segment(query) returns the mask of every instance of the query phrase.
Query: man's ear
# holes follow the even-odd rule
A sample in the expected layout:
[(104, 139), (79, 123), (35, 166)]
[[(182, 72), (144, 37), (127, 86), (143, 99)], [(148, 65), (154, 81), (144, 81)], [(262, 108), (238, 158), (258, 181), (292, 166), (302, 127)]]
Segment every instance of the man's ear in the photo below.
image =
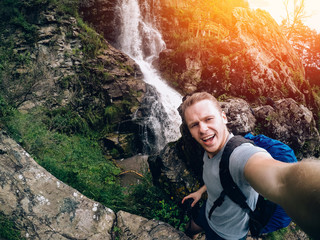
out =
[(222, 115), (223, 121), (226, 125), (228, 122), (228, 120), (226, 115), (224, 111), (222, 111)]

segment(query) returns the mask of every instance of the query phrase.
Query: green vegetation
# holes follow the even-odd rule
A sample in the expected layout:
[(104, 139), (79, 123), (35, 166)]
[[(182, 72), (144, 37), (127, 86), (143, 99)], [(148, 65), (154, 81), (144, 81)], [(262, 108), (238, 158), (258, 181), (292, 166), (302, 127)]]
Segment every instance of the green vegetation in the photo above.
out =
[[(180, 222), (180, 219), (187, 220), (183, 215), (182, 210), (178, 208), (176, 202), (161, 190), (152, 185), (150, 173), (147, 173), (141, 184), (127, 190), (120, 186), (117, 176), (121, 172), (113, 163), (105, 158), (93, 131), (89, 130), (85, 123), (72, 113), (65, 110), (55, 111), (49, 112), (42, 109), (38, 109), (28, 114), (24, 114), (12, 109), (2, 100), (0, 106), (1, 122), (4, 122), (10, 135), (26, 149), (35, 159), (40, 164), (59, 179), (78, 190), (82, 193), (90, 198), (100, 202), (116, 211), (120, 209), (147, 217), (161, 220), (169, 223), (176, 227), (180, 227), (184, 226), (186, 222)], [(124, 193), (129, 191), (129, 194)]]
[[(22, 1), (5, 0), (0, 2), (0, 105), (0, 126), (5, 129), (8, 133), (30, 153), (37, 162), (62, 181), (78, 190), (90, 198), (100, 202), (116, 211), (120, 209), (148, 217), (162, 220), (177, 225), (181, 225), (176, 216), (181, 213), (173, 199), (167, 197), (165, 193), (153, 186), (150, 179), (141, 187), (133, 188), (129, 191), (120, 186), (118, 177), (120, 170), (110, 159), (106, 157), (100, 142), (101, 136), (113, 132), (117, 123), (121, 118), (123, 112), (127, 113), (136, 104), (130, 99), (126, 99), (121, 102), (110, 103), (106, 108), (100, 110), (91, 106), (81, 115), (70, 106), (53, 109), (48, 109), (44, 107), (38, 108), (28, 113), (19, 113), (16, 109), (26, 97), (29, 91), (34, 85), (34, 80), (44, 77), (47, 70), (42, 66), (35, 66), (29, 53), (22, 54), (15, 50), (15, 40), (11, 39), (11, 31), (18, 30), (22, 33), (20, 37), (26, 39), (31, 46), (37, 39), (36, 24), (39, 11), (49, 6), (56, 9), (61, 18), (71, 15), (77, 19), (78, 25), (82, 30), (80, 36), (84, 46), (81, 50), (89, 59), (97, 55), (101, 49), (105, 49), (106, 45), (103, 38), (81, 20), (77, 13), (77, 1), (69, 0), (46, 0)], [(79, 76), (64, 76), (59, 83), (62, 89), (77, 88), (80, 94), (84, 91), (82, 81), (99, 81), (99, 76), (95, 76), (89, 68), (96, 66), (85, 66)], [(0, 236), (9, 239), (21, 239), (20, 234), (15, 225), (13, 220), (1, 216)], [(22, 86), (12, 91), (8, 87), (13, 80), (16, 86)], [(111, 78), (107, 72), (103, 72), (105, 66), (101, 66), (101, 72), (106, 79)], [(118, 149), (110, 149), (111, 155), (119, 155)], [(146, 206), (156, 206), (152, 212), (146, 210)], [(74, 54), (79, 54), (80, 49), (75, 49)], [(123, 66), (130, 73), (133, 69)], [(28, 71), (28, 75), (24, 74), (24, 69)], [(143, 199), (136, 196), (145, 196)], [(16, 69), (20, 69), (18, 75)], [(131, 93), (135, 96), (139, 93)], [(136, 205), (132, 200), (137, 201)]]
[(286, 239), (285, 236), (288, 232), (288, 228), (284, 228), (282, 229), (281, 229), (277, 231), (269, 233), (264, 239), (269, 240), (281, 240)]
[[(29, 11), (36, 10), (37, 6), (41, 6), (42, 2), (37, 3), (37, 1), (30, 1), (30, 3), (22, 1), (8, 0), (4, 0), (0, 2), (0, 26), (1, 32), (4, 32), (8, 24), (13, 25), (18, 29), (24, 30), (26, 40), (30, 41), (34, 38), (36, 31), (35, 26), (30, 22), (32, 21), (31, 16), (28, 16)], [(29, 6), (35, 6), (31, 8)]]
[(144, 178), (141, 184), (134, 186), (129, 189), (130, 194), (126, 200), (129, 203), (135, 202), (129, 211), (135, 214), (144, 216), (150, 219), (157, 219), (168, 223), (178, 229), (182, 231), (184, 230), (185, 226), (189, 219), (184, 213), (175, 198), (166, 194), (164, 190), (158, 188), (152, 184), (152, 178), (150, 173), (146, 173)]
[[(10, 116), (6, 118), (6, 127), (11, 136), (17, 141), (29, 152), (30, 152), (37, 161), (50, 172), (62, 181), (77, 189), (85, 195), (102, 203), (111, 208), (118, 208), (122, 198), (122, 192), (117, 180), (117, 176), (121, 171), (111, 162), (106, 160), (96, 139), (86, 131), (87, 135), (83, 134), (71, 134), (79, 129), (83, 131), (81, 127), (86, 125), (72, 114), (62, 111), (63, 115), (59, 115), (56, 113), (52, 114), (52, 118), (48, 117), (42, 109), (37, 110), (27, 114), (23, 114), (14, 110)], [(49, 125), (51, 129), (47, 129)]]
[[(161, 70), (166, 79), (170, 79), (170, 82), (174, 82), (174, 87), (184, 91), (186, 84), (192, 82), (186, 73), (185, 58), (189, 56), (193, 56), (195, 61), (201, 61), (201, 84), (198, 84), (198, 91), (203, 90), (213, 93), (217, 97), (225, 93), (229, 94), (235, 90), (231, 88), (230, 79), (237, 79), (241, 81), (244, 75), (254, 66), (248, 62), (248, 66), (242, 66), (244, 63), (243, 59), (247, 58), (240, 48), (228, 44), (227, 41), (223, 41), (226, 37), (234, 35), (236, 28), (232, 12), (237, 7), (249, 8), (247, 1), (235, 1), (231, 0), (225, 1), (212, 0), (204, 1), (193, 1), (182, 4), (178, 3), (163, 9), (162, 15), (169, 22), (175, 22), (175, 27), (165, 25), (164, 37), (170, 44), (171, 53), (160, 59)], [(247, 95), (256, 96), (255, 88), (248, 86)], [(236, 58), (242, 58), (236, 65), (234, 63)]]
[(3, 238), (7, 240), (23, 240), (26, 238), (21, 238), (21, 236), (20, 232), (16, 227), (14, 221), (13, 221), (8, 217), (1, 213), (0, 214), (0, 236), (1, 240)]
[(79, 27), (84, 31), (79, 35), (79, 36), (84, 44), (83, 51), (88, 57), (93, 57), (97, 55), (101, 49), (106, 48), (107, 46), (102, 36), (97, 34), (95, 31), (86, 24), (83, 21), (79, 16), (77, 19)]
[[(37, 162), (62, 181), (78, 190), (90, 198), (100, 202), (116, 211), (123, 210), (150, 218), (162, 220), (182, 230), (188, 219), (183, 213), (176, 200), (152, 184), (150, 173), (146, 173), (141, 184), (127, 189), (120, 186), (118, 177), (120, 170), (113, 162), (105, 156), (99, 140), (103, 136), (114, 131), (117, 123), (121, 118), (121, 112), (129, 112), (135, 103), (128, 99), (115, 103), (110, 104), (103, 109), (98, 110), (93, 106), (88, 107), (82, 115), (69, 106), (54, 109), (38, 108), (28, 113), (21, 113), (16, 110), (21, 102), (12, 99), (24, 99), (20, 92), (11, 92), (6, 87), (6, 81), (14, 81), (25, 90), (33, 87), (34, 80), (45, 76), (46, 68), (39, 66), (33, 66), (30, 53), (20, 54), (15, 49), (15, 41), (9, 37), (10, 28), (19, 31), (28, 42), (32, 43), (37, 40), (37, 35), (35, 23), (39, 20), (39, 12), (49, 6), (55, 9), (61, 18), (71, 15), (76, 18), (78, 25), (82, 31), (79, 36), (82, 40), (85, 57), (90, 58), (98, 55), (100, 50), (106, 48), (105, 40), (91, 28), (78, 16), (77, 10), (78, 0), (1, 0), (0, 6), (0, 127), (6, 129), (10, 135), (28, 151)], [(204, 53), (209, 48), (218, 54), (207, 57), (207, 68), (224, 63), (225, 67), (219, 77), (222, 82), (228, 83), (230, 76), (230, 58), (237, 55), (226, 48), (220, 48), (221, 37), (217, 36), (211, 39), (194, 39), (194, 32), (188, 30), (189, 24), (198, 20), (199, 14), (206, 12), (209, 20), (231, 29), (233, 25), (231, 14), (232, 9), (237, 6), (247, 6), (245, 1), (204, 1), (202, 6), (198, 0), (188, 9), (181, 10), (172, 8), (172, 16), (178, 16), (183, 28), (175, 28), (182, 32), (167, 32), (175, 50), (172, 54), (172, 59), (166, 63), (171, 73), (179, 60), (176, 53), (184, 53), (192, 49), (199, 51), (199, 45)], [(79, 88), (80, 95), (84, 91), (81, 82), (89, 80), (96, 84), (98, 78), (90, 70), (88, 65), (77, 77), (67, 76), (60, 80), (60, 85), (64, 90), (73, 87)], [(0, 237), (8, 239), (20, 239), (20, 234), (12, 220), (0, 215)], [(105, 80), (110, 78), (109, 72), (103, 72), (105, 66), (99, 66)], [(115, 148), (110, 150), (112, 156), (120, 156), (119, 151)], [(31, 70), (32, 75), (28, 76), (23, 75), (23, 68)], [(17, 66), (21, 67), (21, 75), (13, 74)], [(220, 99), (227, 99), (228, 93), (221, 94)], [(73, 54), (78, 55), (81, 49), (74, 49)], [(128, 67), (123, 66), (129, 72), (134, 71)], [(296, 81), (300, 81), (300, 76), (296, 76)], [(175, 78), (177, 86), (180, 80)], [(208, 4), (213, 7), (208, 11)]]

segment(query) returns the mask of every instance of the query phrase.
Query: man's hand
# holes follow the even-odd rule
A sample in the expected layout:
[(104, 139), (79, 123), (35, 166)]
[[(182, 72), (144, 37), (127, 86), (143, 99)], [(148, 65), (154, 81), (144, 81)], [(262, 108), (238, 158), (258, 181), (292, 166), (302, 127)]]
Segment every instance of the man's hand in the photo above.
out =
[(206, 190), (206, 186), (204, 186), (206, 185), (202, 186), (199, 190), (188, 195), (182, 199), (182, 204), (188, 199), (193, 199), (193, 201), (191, 205), (191, 207), (194, 207), (197, 202), (201, 199), (202, 195)]

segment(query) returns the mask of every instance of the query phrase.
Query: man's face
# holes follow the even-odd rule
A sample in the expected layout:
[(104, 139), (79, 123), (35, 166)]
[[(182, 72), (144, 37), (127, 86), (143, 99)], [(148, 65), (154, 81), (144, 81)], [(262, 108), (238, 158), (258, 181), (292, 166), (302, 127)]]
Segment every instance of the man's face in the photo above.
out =
[(222, 149), (228, 136), (228, 130), (226, 126), (227, 118), (224, 112), (221, 113), (215, 106), (213, 102), (209, 100), (202, 100), (186, 108), (185, 113), (185, 120), (189, 130), (192, 136), (205, 150), (211, 159), (218, 151)]

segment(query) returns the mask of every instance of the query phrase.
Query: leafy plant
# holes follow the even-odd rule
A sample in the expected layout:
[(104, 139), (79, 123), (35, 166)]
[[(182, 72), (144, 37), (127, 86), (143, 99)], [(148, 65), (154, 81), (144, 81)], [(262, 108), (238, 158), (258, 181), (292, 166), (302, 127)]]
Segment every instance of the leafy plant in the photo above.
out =
[(11, 25), (22, 30), (24, 34), (26, 40), (33, 42), (36, 38), (37, 34), (36, 33), (36, 27), (34, 24), (38, 15), (38, 11), (47, 3), (47, 0), (42, 1), (38, 0), (31, 1), (13, 0), (4, 0), (0, 2), (0, 30), (4, 31), (4, 29), (8, 29), (8, 25)]
[[(189, 219), (184, 213), (183, 210), (173, 197), (168, 195), (163, 189), (160, 189), (152, 184), (152, 178), (150, 173), (146, 173), (144, 178), (140, 184), (134, 186), (129, 189), (129, 193), (126, 199), (126, 203), (131, 205), (129, 209), (130, 212), (144, 216), (148, 218), (161, 220), (170, 224), (174, 227), (178, 229), (183, 230), (185, 226)], [(136, 204), (132, 205), (132, 203), (133, 202)]]
[(89, 127), (86, 121), (75, 111), (68, 107), (64, 107), (56, 109), (49, 111), (43, 111), (46, 112), (46, 118), (45, 116), (44, 121), (47, 126), (48, 126), (49, 130), (52, 130), (67, 134), (67, 135), (76, 134), (88, 134), (89, 130)]

